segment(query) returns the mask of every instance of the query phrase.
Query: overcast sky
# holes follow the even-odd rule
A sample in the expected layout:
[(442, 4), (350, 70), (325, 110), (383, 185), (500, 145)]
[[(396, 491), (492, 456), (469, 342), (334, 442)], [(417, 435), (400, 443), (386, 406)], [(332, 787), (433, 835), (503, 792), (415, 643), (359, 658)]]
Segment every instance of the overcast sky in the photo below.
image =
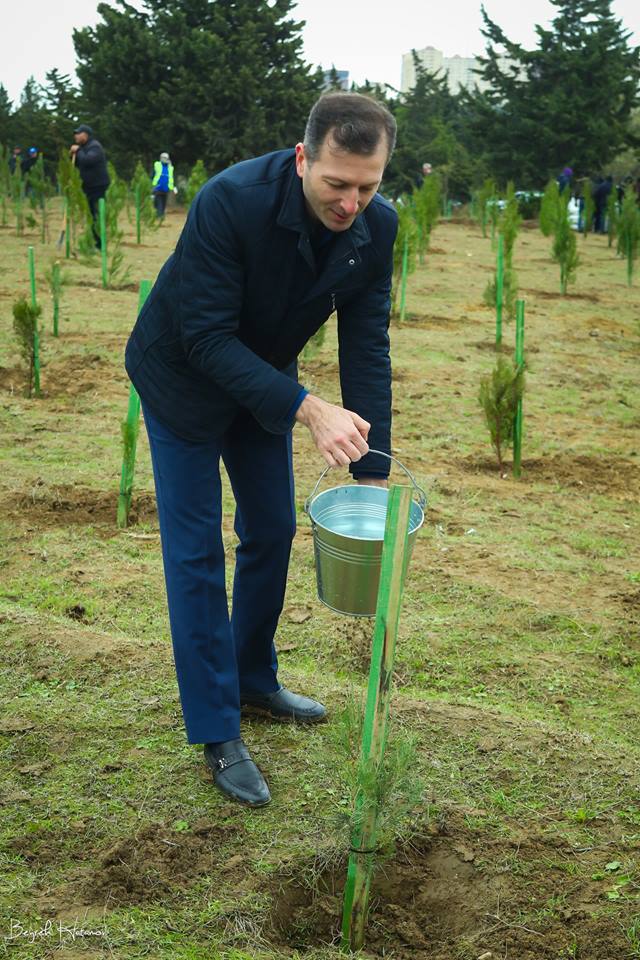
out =
[[(305, 56), (309, 63), (349, 70), (351, 79), (360, 82), (368, 79), (400, 87), (401, 57), (413, 47), (419, 48), (430, 45), (442, 50), (447, 57), (456, 54), (468, 56), (481, 52), (484, 46), (480, 30), (480, 0), (452, 0), (437, 4), (429, 0), (388, 0), (384, 4), (375, 0), (298, 0), (293, 16), (307, 22), (303, 31)], [(16, 102), (28, 76), (32, 74), (41, 82), (49, 69), (56, 67), (63, 73), (74, 74), (75, 59), (71, 37), (73, 28), (96, 24), (98, 18), (95, 0), (5, 0), (0, 39), (0, 81)], [(505, 31), (510, 38), (528, 46), (535, 45), (534, 23), (547, 24), (555, 10), (547, 0), (484, 0), (488, 13)], [(633, 34), (632, 43), (640, 43), (640, 0), (613, 0), (613, 11)]]

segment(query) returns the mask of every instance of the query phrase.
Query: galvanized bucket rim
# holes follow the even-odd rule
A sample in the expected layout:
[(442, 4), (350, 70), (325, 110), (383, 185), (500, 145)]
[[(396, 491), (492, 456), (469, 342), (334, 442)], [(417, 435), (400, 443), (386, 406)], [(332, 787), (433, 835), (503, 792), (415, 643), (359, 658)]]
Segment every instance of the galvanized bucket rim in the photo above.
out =
[[(305, 509), (311, 521), (312, 525), (333, 534), (337, 534), (335, 530), (327, 526), (312, 516), (312, 512), (313, 504), (321, 497), (334, 491), (343, 489), (347, 490), (362, 489), (364, 488), (353, 482), (353, 484), (344, 484), (329, 488), (317, 494), (305, 504)], [(340, 531), (339, 536), (347, 540), (377, 542), (383, 542), (384, 536), (379, 537), (355, 536), (351, 534)], [(424, 523), (425, 515), (423, 507), (419, 500), (414, 498), (411, 502), (420, 510), (420, 521), (414, 526), (410, 525), (408, 533), (412, 534), (420, 529)], [(387, 494), (389, 492), (386, 488), (378, 487), (374, 489), (384, 489)]]

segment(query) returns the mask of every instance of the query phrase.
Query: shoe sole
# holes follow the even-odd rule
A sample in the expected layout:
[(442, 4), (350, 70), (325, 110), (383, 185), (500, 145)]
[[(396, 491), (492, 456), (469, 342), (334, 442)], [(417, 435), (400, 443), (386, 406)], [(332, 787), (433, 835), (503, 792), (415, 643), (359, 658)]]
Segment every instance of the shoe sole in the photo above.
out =
[(326, 714), (316, 717), (306, 717), (294, 714), (290, 715), (280, 715), (272, 713), (267, 708), (246, 704), (241, 705), (241, 714), (262, 717), (272, 720), (285, 723), (316, 724), (326, 722), (327, 718)]

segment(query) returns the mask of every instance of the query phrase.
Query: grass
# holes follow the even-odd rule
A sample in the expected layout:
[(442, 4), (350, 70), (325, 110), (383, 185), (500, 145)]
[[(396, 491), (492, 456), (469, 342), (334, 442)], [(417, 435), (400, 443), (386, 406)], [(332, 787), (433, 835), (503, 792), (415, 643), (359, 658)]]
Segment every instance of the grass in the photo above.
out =
[[(407, 323), (393, 328), (395, 453), (429, 490), (428, 519), (416, 545), (400, 626), (393, 714), (394, 738), (412, 776), (389, 809), (403, 814), (390, 824), (391, 850), (376, 881), (366, 957), (475, 958), (481, 955), (610, 960), (639, 956), (638, 656), (638, 519), (639, 293), (626, 287), (624, 268), (595, 237), (584, 247), (573, 298), (556, 297), (557, 271), (539, 234), (524, 230), (515, 252), (521, 287), (527, 290), (527, 378), (523, 481), (498, 476), (477, 400), (479, 379), (493, 365), (491, 315), (482, 305), (482, 292), (494, 255), (477, 230), (453, 223), (439, 225), (432, 252), (410, 280)], [(365, 690), (371, 625), (338, 617), (316, 603), (312, 548), (302, 504), (323, 467), (302, 430), (295, 433), (299, 521), (285, 610), (278, 633), (282, 680), (329, 703), (333, 723), (312, 730), (247, 721), (242, 731), (270, 781), (274, 804), (256, 814), (234, 806), (213, 790), (197, 750), (185, 743), (171, 653), (148, 447), (141, 431), (133, 501), (139, 520), (125, 532), (116, 530), (115, 512), (122, 453), (119, 430), (129, 394), (121, 353), (136, 311), (136, 290), (101, 290), (98, 269), (71, 262), (58, 342), (45, 337), (42, 401), (21, 397), (17, 352), (11, 334), (10, 304), (23, 289), (29, 233), (18, 239), (4, 231), (7, 269), (0, 288), (0, 503), (0, 744), (0, 868), (0, 916), (33, 932), (57, 923), (45, 937), (0, 939), (0, 955), (79, 957), (89, 942), (95, 956), (238, 960), (332, 960), (347, 849), (353, 751), (337, 718)], [(125, 247), (135, 277), (153, 278), (175, 241), (183, 219), (175, 213), (142, 247)], [(339, 400), (333, 324), (320, 351), (304, 365), (303, 383), (328, 399)], [(233, 501), (225, 481), (225, 545), (231, 561)], [(300, 607), (312, 615), (301, 624), (287, 613)], [(73, 921), (99, 934), (73, 937)], [(514, 335), (505, 325), (506, 351)]]

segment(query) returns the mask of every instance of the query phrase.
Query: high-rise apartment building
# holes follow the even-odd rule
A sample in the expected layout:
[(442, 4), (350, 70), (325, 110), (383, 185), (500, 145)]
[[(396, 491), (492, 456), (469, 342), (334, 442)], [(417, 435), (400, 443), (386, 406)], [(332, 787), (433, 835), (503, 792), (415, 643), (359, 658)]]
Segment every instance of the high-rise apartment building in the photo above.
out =
[[(456, 94), (460, 88), (471, 89), (476, 85), (481, 89), (485, 89), (487, 85), (478, 74), (474, 72), (479, 66), (478, 60), (474, 57), (463, 57), (456, 55), (452, 57), (444, 57), (442, 51), (430, 46), (415, 51), (419, 61), (430, 73), (442, 73), (446, 75), (450, 92)], [(415, 85), (416, 75), (412, 51), (403, 55), (401, 85), (401, 92), (408, 92)], [(507, 67), (511, 61), (506, 57), (502, 57), (497, 60), (501, 67)]]

